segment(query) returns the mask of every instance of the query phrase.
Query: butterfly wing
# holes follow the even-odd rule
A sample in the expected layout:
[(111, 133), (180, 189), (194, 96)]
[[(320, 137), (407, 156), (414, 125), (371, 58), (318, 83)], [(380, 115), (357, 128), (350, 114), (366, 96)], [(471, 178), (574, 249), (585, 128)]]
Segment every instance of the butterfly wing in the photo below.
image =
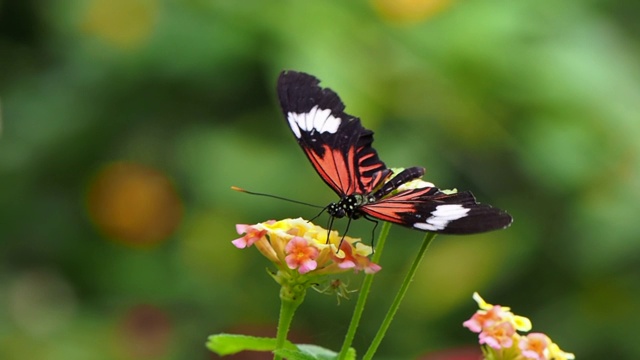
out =
[(428, 187), (403, 191), (375, 202), (364, 205), (361, 209), (364, 213), (376, 218), (420, 230), (446, 234), (473, 234), (505, 228), (511, 224), (513, 218), (502, 210), (483, 204), (479, 204), (471, 192), (466, 191), (453, 194), (446, 194), (434, 187)]
[(278, 80), (277, 91), (283, 113), (297, 141), (322, 179), (341, 197), (356, 193), (362, 194), (371, 192), (376, 186), (384, 181), (391, 173), (380, 159), (371, 145), (373, 141), (373, 132), (363, 127), (358, 118), (344, 112), (344, 105), (336, 93), (327, 88), (320, 88), (318, 78), (300, 72), (286, 71), (281, 73)]

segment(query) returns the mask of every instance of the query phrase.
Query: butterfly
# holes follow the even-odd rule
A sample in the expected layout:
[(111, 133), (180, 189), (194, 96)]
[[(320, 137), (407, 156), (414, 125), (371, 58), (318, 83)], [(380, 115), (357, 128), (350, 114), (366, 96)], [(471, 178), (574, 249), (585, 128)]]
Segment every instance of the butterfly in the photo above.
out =
[[(512, 223), (512, 216), (501, 210), (478, 202), (470, 191), (454, 192), (442, 191), (430, 183), (420, 180), (426, 171), (421, 167), (410, 167), (396, 173), (382, 162), (372, 145), (374, 133), (362, 126), (359, 118), (344, 112), (346, 106), (332, 89), (319, 87), (320, 80), (309, 74), (293, 71), (284, 71), (278, 76), (277, 91), (282, 111), (292, 133), (316, 171), (324, 181), (340, 198), (338, 202), (331, 203), (324, 208), (330, 216), (330, 228), (334, 218), (346, 217), (350, 220), (364, 217), (375, 222), (377, 219), (424, 231), (446, 234), (471, 234), (506, 228)], [(417, 183), (421, 186), (410, 186)]]

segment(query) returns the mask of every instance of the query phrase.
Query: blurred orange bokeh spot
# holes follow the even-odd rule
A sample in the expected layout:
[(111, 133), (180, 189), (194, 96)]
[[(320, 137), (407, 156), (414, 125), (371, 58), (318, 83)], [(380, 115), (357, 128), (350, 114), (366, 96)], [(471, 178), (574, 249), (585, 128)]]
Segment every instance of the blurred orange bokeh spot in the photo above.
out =
[(149, 167), (134, 163), (126, 162), (116, 162), (104, 166), (90, 183), (87, 198), (87, 205), (90, 217), (101, 232), (111, 239), (118, 240), (130, 245), (140, 246), (157, 244), (172, 234), (180, 223), (183, 212), (183, 207), (180, 199), (171, 181), (162, 173)]
[(401, 23), (408, 23), (408, 24), (420, 22), (434, 15), (447, 8), (452, 2), (451, 0), (372, 0), (374, 7), (380, 14), (384, 18), (390, 21)]

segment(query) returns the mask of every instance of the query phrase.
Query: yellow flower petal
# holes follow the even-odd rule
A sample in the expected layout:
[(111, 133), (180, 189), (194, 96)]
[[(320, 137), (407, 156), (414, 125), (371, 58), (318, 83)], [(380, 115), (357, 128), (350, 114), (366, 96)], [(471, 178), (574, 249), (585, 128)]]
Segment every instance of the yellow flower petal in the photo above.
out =
[(527, 332), (531, 330), (532, 329), (532, 325), (531, 321), (527, 318), (522, 316), (514, 315), (513, 318), (513, 323), (515, 328), (520, 331)]
[(368, 245), (366, 245), (360, 242), (359, 242), (355, 244), (355, 254), (363, 256), (368, 256), (373, 253), (372, 248), (372, 247)]
[(488, 310), (492, 308), (494, 306), (493, 305), (486, 302), (485, 301), (477, 292), (474, 292), (473, 297), (473, 298), (476, 302), (481, 310)]
[(549, 352), (549, 358), (556, 360), (571, 360), (575, 359), (575, 355), (572, 353), (567, 353), (561, 350), (557, 344), (553, 343), (551, 344), (550, 344), (548, 348)]

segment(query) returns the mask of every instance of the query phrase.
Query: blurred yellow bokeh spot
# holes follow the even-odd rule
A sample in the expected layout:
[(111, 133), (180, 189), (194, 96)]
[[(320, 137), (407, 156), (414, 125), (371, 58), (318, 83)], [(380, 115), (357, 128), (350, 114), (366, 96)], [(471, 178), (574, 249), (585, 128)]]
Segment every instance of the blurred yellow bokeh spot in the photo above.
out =
[(453, 2), (450, 0), (373, 0), (372, 2), (374, 7), (384, 19), (394, 22), (408, 24), (416, 23), (427, 19), (445, 9)]
[(158, 0), (91, 0), (88, 5), (81, 24), (81, 29), (86, 33), (98, 36), (116, 47), (125, 48), (134, 48), (139, 46), (147, 40), (155, 27), (159, 14), (159, 5)]
[(162, 173), (152, 168), (139, 164), (128, 162), (116, 162), (105, 165), (90, 183), (87, 195), (87, 207), (91, 218), (100, 231), (110, 239), (118, 240), (130, 245), (141, 246), (157, 244), (175, 232), (181, 220), (183, 212), (182, 203), (171, 181)]

